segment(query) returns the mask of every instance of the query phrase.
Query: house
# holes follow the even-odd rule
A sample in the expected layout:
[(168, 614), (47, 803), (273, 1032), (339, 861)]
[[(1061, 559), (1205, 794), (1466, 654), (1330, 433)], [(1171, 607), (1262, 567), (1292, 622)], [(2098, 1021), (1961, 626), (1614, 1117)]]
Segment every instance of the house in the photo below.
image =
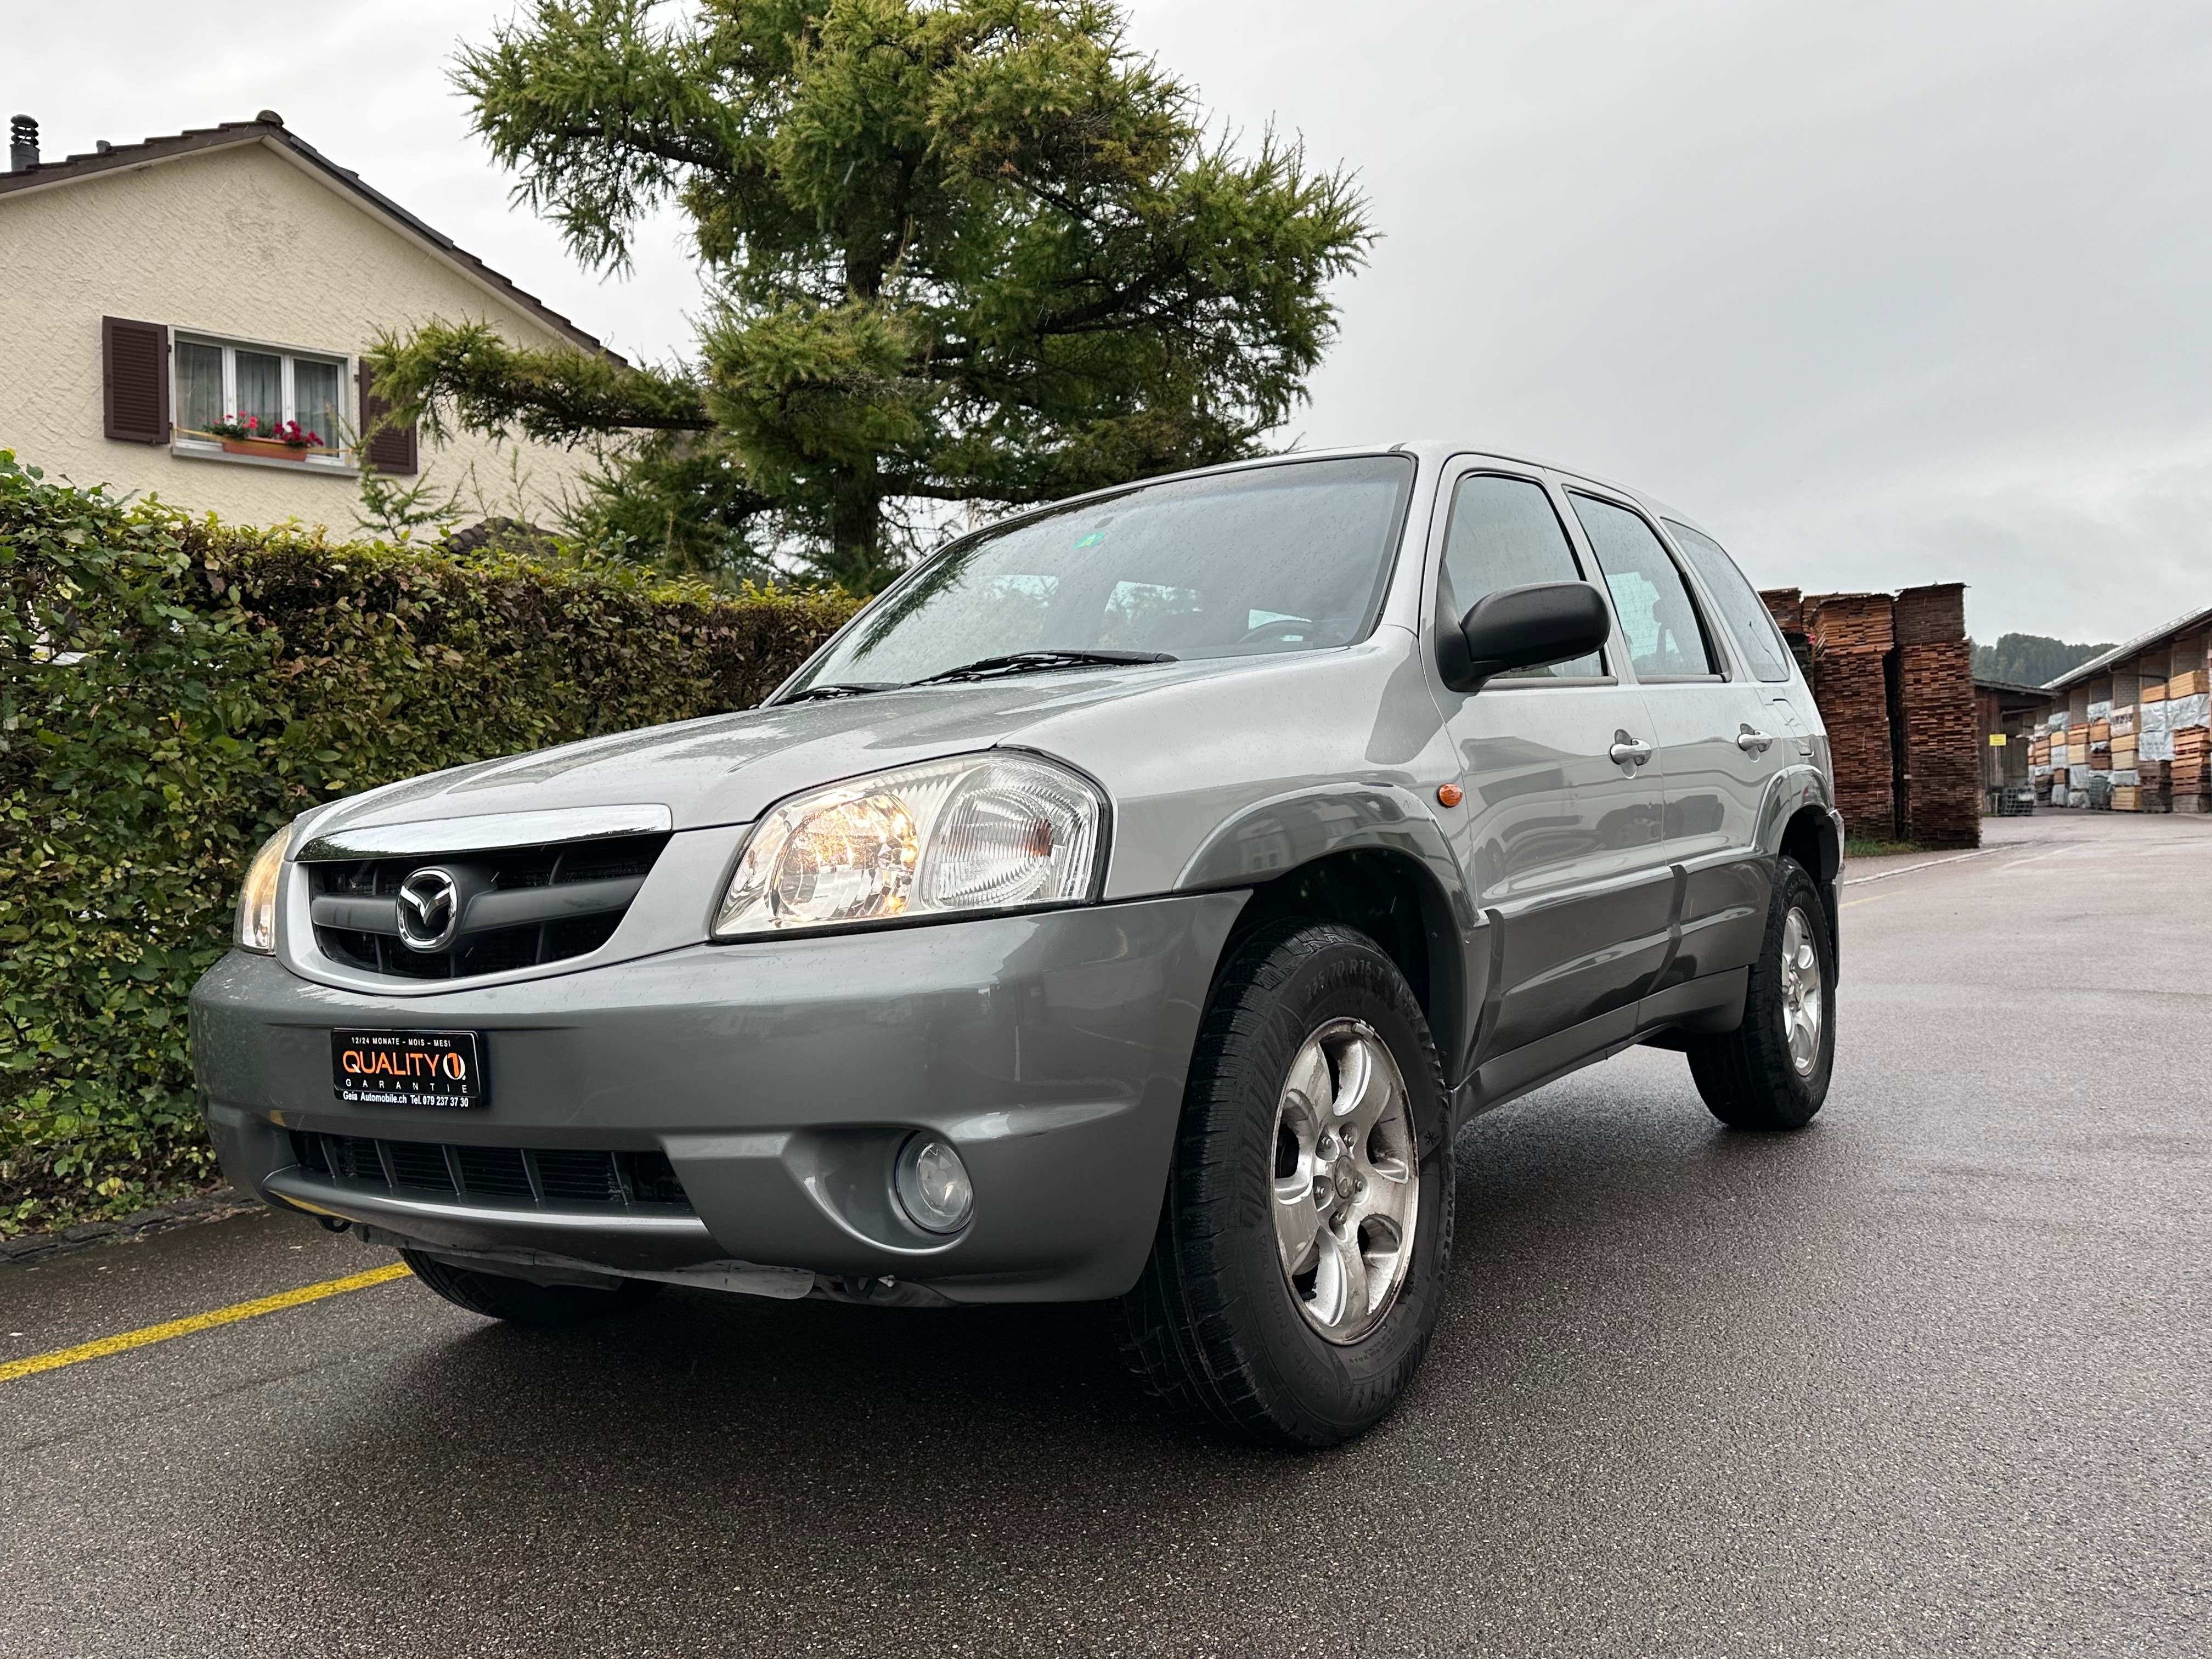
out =
[[(14, 118), (9, 170), (0, 175), (0, 445), (54, 477), (146, 494), (238, 524), (301, 523), (354, 533), (363, 469), (424, 483), (441, 498), (458, 489), (465, 519), (496, 515), (544, 520), (592, 463), (587, 455), (526, 441), (502, 443), (461, 434), (433, 447), (411, 430), (379, 428), (359, 354), (380, 335), (436, 319), (483, 321), (518, 346), (571, 345), (611, 357), (601, 343), (290, 131), (275, 113), (43, 162), (33, 120)], [(290, 422), (298, 427), (292, 443), (255, 440)]]

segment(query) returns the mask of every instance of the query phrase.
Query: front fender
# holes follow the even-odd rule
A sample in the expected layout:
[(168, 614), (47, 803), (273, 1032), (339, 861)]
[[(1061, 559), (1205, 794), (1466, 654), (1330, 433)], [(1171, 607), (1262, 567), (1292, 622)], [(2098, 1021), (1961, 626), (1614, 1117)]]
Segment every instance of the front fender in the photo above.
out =
[(1468, 982), (1490, 960), (1484, 917), (1441, 826), (1418, 797), (1399, 786), (1380, 783), (1314, 785), (1252, 804), (1224, 821), (1203, 840), (1176, 878), (1176, 891), (1261, 885), (1333, 854), (1358, 851), (1385, 853), (1418, 870), (1429, 953), (1432, 1033), (1453, 1078), (1462, 1074), (1484, 987)]
[(1243, 807), (1205, 838), (1176, 878), (1175, 890), (1194, 890), (1262, 883), (1332, 853), (1364, 848), (1388, 850), (1413, 858), (1431, 876), (1457, 929), (1465, 935), (1481, 925), (1479, 911), (1442, 828), (1416, 796), (1395, 784), (1356, 783), (1309, 787)]

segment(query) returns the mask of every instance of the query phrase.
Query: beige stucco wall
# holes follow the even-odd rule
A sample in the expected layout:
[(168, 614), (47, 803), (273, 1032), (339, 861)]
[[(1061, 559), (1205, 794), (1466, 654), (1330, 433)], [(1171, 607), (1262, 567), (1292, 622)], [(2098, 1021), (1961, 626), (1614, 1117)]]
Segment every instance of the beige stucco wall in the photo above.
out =
[[(257, 142), (0, 197), (0, 445), (55, 477), (143, 493), (238, 524), (270, 526), (290, 520), (354, 534), (359, 480), (281, 461), (254, 465), (173, 455), (168, 448), (104, 438), (100, 318), (112, 315), (316, 352), (356, 356), (385, 328), (400, 330), (434, 319), (484, 320), (518, 345), (554, 344), (558, 335), (278, 150)], [(441, 494), (459, 485), (467, 520), (483, 511), (550, 521), (552, 505), (592, 463), (583, 453), (455, 434), (442, 448), (424, 439), (418, 450), (422, 472)], [(516, 500), (514, 463), (526, 479)]]

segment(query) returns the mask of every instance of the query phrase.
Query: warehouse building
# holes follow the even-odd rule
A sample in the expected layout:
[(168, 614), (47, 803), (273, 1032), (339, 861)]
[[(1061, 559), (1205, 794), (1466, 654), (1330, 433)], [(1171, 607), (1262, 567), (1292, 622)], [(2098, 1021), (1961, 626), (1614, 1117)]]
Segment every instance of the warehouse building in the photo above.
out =
[(2208, 685), (2208, 651), (2212, 651), (2212, 608), (2187, 614), (2060, 677), (2044, 688), (2045, 710), (2033, 729), (2028, 768), (2038, 804), (2064, 809), (2204, 813), (2212, 810), (2212, 686)]

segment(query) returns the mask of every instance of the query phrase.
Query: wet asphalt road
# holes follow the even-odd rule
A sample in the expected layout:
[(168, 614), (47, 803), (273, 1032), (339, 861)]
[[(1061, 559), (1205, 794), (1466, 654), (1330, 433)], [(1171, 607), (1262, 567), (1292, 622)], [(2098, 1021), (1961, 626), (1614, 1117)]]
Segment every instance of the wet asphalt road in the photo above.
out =
[[(1455, 1297), (1414, 1393), (1394, 1419), (1351, 1448), (1298, 1458), (1195, 1441), (1156, 1421), (1123, 1382), (1096, 1313), (1082, 1307), (933, 1315), (672, 1292), (638, 1320), (578, 1334), (510, 1330), (461, 1314), (406, 1280), (0, 1386), (0, 1652), (7, 1655), (921, 1653), (2207, 1655), (2212, 1638), (2212, 821), (2071, 815), (1991, 825), (1996, 852), (1848, 888), (1840, 1065), (1827, 1113), (1800, 1137), (1725, 1133), (1701, 1110), (1679, 1056), (1637, 1050), (1476, 1123), (1462, 1140)], [(0, 1273), (0, 1359), (40, 1352), (367, 1267), (390, 1257), (286, 1217), (256, 1215)]]

